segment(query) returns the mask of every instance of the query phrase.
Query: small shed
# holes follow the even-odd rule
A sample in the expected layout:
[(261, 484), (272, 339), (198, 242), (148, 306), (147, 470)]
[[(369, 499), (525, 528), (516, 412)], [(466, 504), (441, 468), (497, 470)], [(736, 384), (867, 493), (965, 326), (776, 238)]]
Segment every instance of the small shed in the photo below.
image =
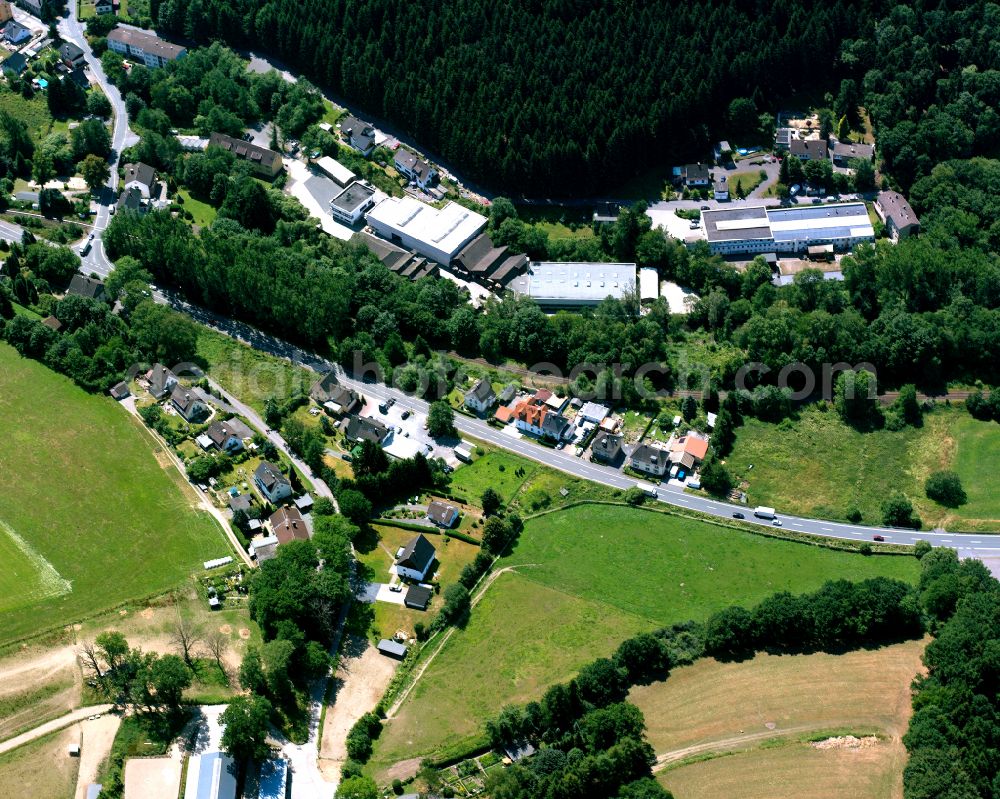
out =
[(123, 400), (130, 396), (130, 390), (128, 384), (125, 382), (120, 382), (110, 389), (110, 396), (117, 401)]
[(81, 749), (79, 744), (70, 744), (67, 749), (67, 752), (70, 757), (80, 757)]
[(467, 463), (472, 463), (473, 449), (471, 445), (465, 442), (461, 442), (454, 450), (455, 455), (458, 459)]
[(310, 494), (307, 493), (293, 500), (295, 506), (300, 512), (305, 513), (309, 512), (312, 508), (314, 503)]
[(405, 657), (407, 650), (406, 645), (398, 641), (387, 639), (381, 639), (377, 646), (378, 651), (382, 654), (401, 660)]
[(221, 609), (221, 602), (217, 596), (213, 595), (208, 598), (208, 603), (211, 610), (217, 610)]
[(233, 562), (233, 558), (231, 556), (227, 556), (221, 558), (205, 561), (203, 565), (205, 570), (209, 570), (227, 565)]
[(423, 585), (410, 585), (404, 599), (405, 606), (413, 609), (426, 610), (432, 595), (432, 589)]

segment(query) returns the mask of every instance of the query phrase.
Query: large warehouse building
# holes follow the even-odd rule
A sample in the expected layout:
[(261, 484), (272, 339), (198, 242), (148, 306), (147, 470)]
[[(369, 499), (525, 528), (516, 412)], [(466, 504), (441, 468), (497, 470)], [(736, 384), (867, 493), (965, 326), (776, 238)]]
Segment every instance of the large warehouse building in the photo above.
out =
[(702, 225), (712, 252), (720, 255), (776, 253), (792, 254), (805, 252), (808, 247), (829, 244), (840, 250), (847, 250), (860, 243), (874, 241), (874, 231), (864, 202), (782, 208), (757, 207), (710, 210), (702, 211)]
[(599, 305), (607, 296), (622, 300), (626, 291), (634, 291), (636, 283), (636, 263), (587, 263), (531, 262), (526, 272), (513, 280), (508, 286), (514, 293), (530, 297), (545, 309), (576, 308)]
[(407, 196), (402, 198), (390, 197), (379, 203), (366, 214), (366, 220), (376, 233), (394, 243), (410, 249), (447, 267), (459, 253), (486, 225), (488, 218), (453, 202), (448, 202), (441, 210)]

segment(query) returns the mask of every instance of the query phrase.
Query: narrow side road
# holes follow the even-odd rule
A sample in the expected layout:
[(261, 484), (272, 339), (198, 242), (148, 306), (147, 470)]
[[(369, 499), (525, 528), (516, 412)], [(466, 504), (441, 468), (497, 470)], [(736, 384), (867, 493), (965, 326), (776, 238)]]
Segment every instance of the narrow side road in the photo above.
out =
[(79, 708), (63, 716), (38, 726), (31, 730), (0, 743), (0, 755), (38, 739), (50, 733), (64, 728), (74, 723), (82, 721), (93, 715), (106, 714), (114, 707), (110, 703)]

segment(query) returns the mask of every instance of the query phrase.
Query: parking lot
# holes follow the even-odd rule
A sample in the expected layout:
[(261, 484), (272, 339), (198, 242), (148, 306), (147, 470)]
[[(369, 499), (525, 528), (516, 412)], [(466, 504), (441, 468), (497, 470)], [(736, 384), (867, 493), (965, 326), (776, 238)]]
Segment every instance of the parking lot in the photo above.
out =
[[(419, 447), (428, 458), (441, 458), (454, 468), (459, 462), (454, 453), (454, 447), (459, 440), (436, 442), (424, 428), (427, 416), (415, 412), (410, 408), (406, 408), (405, 401), (395, 402), (384, 414), (380, 409), (378, 399), (366, 397), (366, 405), (361, 415), (375, 418), (381, 421), (393, 431), (382, 445), (391, 450), (395, 439), (399, 437)], [(405, 412), (407, 419), (402, 418)]]

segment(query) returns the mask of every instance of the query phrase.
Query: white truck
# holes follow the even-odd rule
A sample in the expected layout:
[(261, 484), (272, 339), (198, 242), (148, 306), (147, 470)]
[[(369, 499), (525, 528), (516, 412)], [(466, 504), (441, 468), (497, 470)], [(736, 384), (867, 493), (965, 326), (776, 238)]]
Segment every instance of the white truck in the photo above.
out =
[(644, 482), (637, 482), (636, 487), (643, 491), (647, 495), (651, 497), (657, 497), (657, 487), (652, 484)]
[(776, 518), (775, 509), (763, 506), (760, 506), (754, 509), (754, 516), (763, 519), (772, 520)]

